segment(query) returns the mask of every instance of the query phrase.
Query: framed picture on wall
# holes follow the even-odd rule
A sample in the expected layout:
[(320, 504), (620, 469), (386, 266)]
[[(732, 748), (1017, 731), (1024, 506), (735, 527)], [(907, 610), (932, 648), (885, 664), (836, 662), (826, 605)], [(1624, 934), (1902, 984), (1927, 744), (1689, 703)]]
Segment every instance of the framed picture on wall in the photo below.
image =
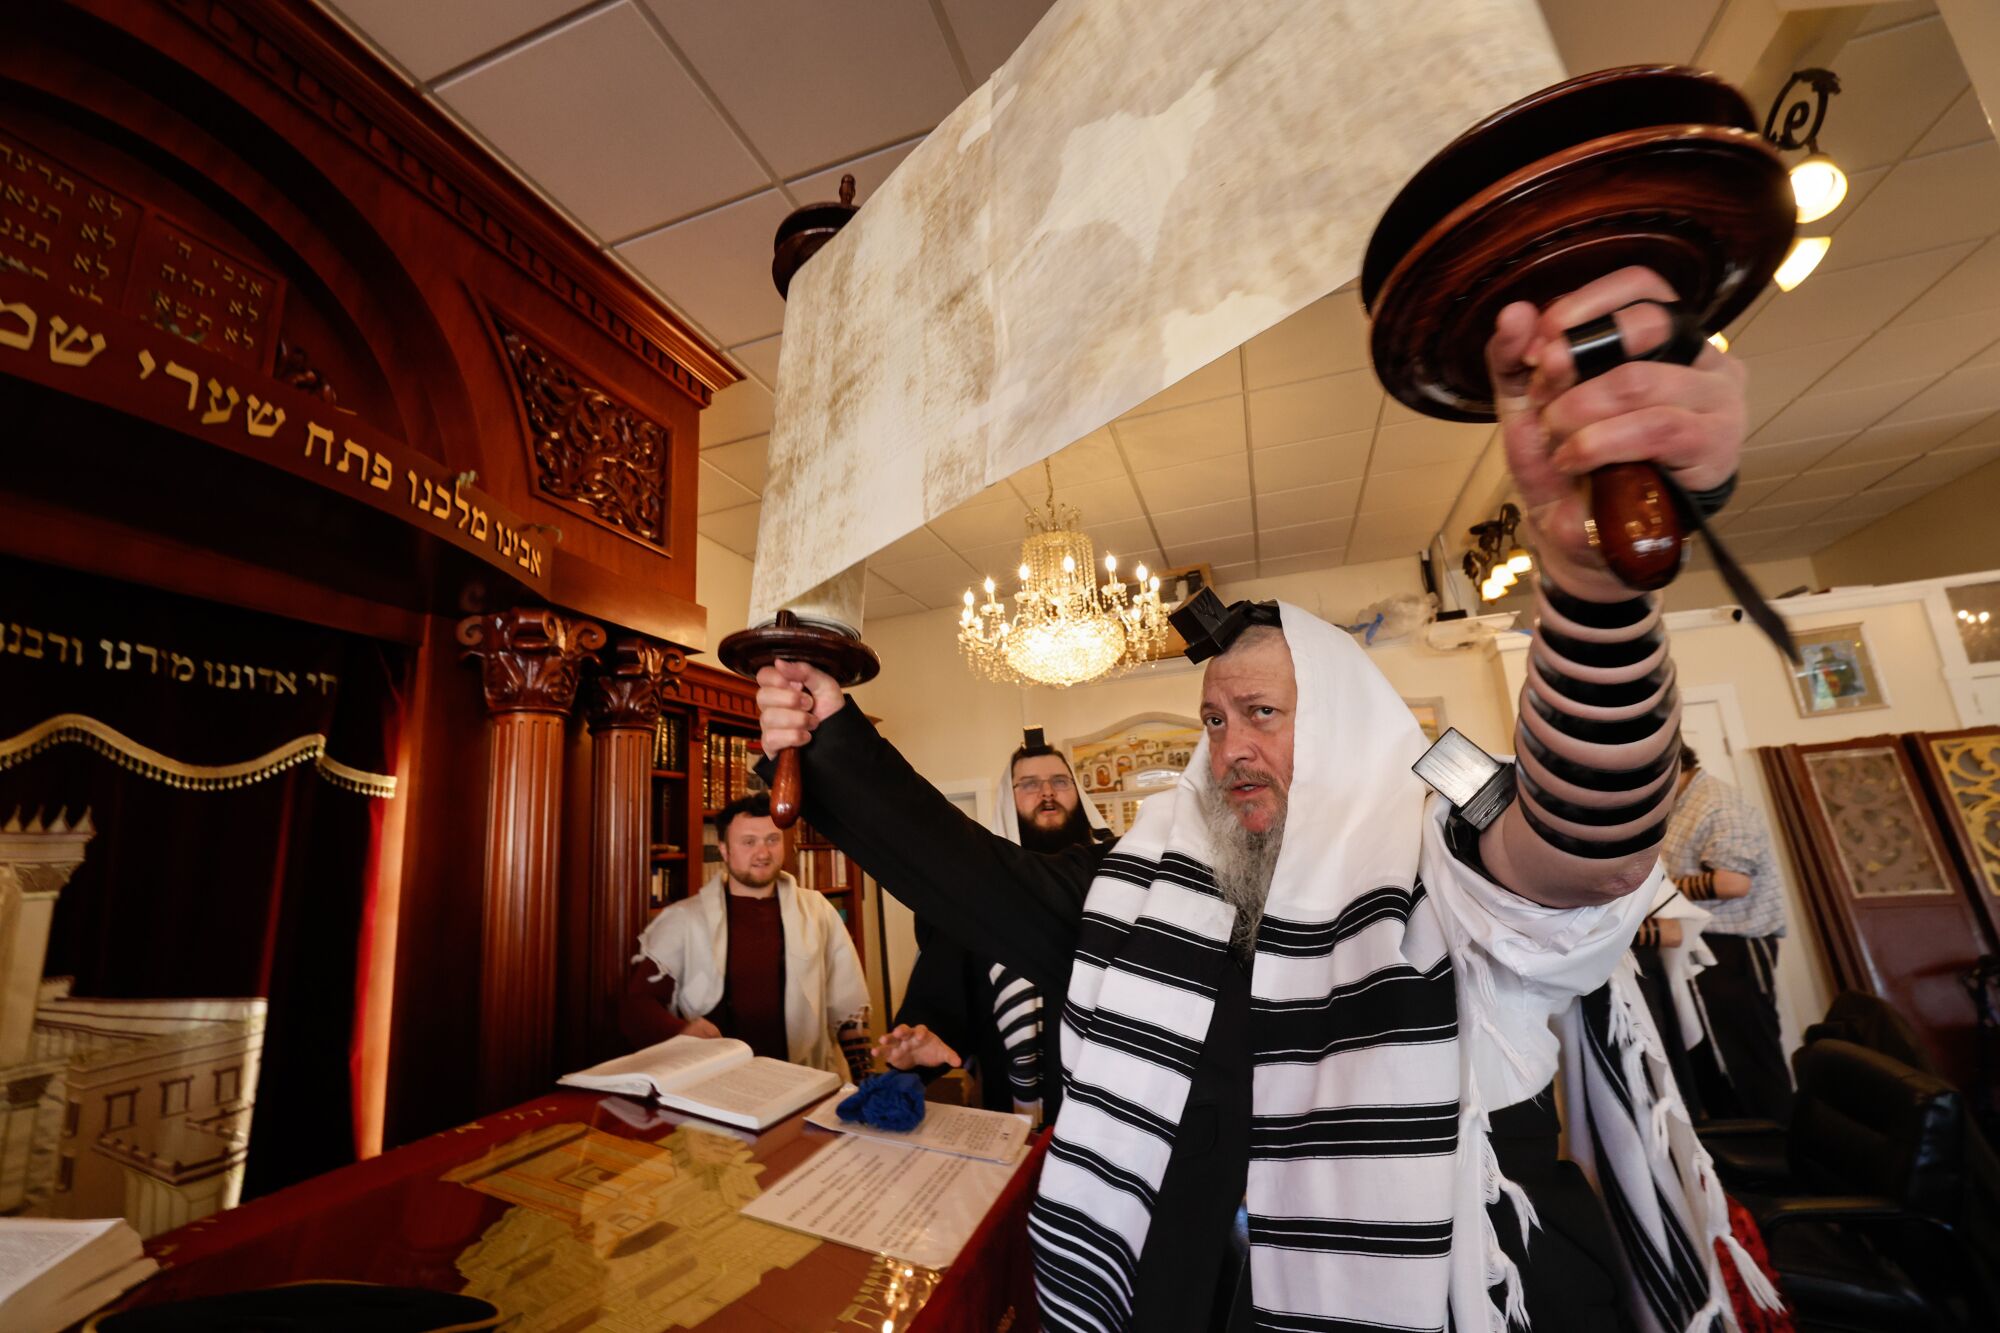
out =
[(1802, 662), (1791, 670), (1794, 699), (1800, 715), (1807, 718), (1887, 707), (1888, 701), (1859, 623), (1798, 632), (1795, 636)]
[(1446, 728), (1444, 699), (1439, 698), (1403, 699), (1404, 704), (1409, 708), (1428, 740), (1435, 744)]

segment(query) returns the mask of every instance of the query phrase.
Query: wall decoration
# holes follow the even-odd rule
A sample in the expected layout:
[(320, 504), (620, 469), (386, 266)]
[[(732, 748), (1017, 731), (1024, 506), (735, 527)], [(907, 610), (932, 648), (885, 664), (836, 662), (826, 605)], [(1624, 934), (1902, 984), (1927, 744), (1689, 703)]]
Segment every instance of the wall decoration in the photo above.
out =
[(1859, 623), (1798, 632), (1796, 636), (1802, 665), (1791, 669), (1794, 700), (1802, 718), (1888, 707), (1888, 702)]
[(1121, 836), (1130, 830), (1146, 798), (1174, 787), (1190, 762), (1202, 735), (1198, 720), (1164, 713), (1150, 713), (1128, 718), (1104, 730), (1066, 743), (1082, 792), (1095, 803), (1111, 830)]
[(1411, 711), (1428, 740), (1434, 744), (1447, 728), (1445, 702), (1442, 697), (1417, 699), (1403, 699), (1404, 703)]

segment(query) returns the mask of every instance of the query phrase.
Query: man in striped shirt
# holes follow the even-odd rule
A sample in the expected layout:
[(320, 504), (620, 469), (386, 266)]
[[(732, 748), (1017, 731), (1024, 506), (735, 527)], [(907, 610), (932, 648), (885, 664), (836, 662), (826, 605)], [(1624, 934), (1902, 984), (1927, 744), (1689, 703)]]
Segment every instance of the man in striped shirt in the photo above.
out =
[[(1047, 1327), (1142, 1330), (1444, 1326), (1444, 1278), (1432, 1262), (1423, 1291), (1374, 1282), (1317, 1294), (1348, 1309), (1411, 1308), (1410, 1320), (1270, 1313), (1298, 1265), (1376, 1254), (1430, 1263), (1461, 1243), (1451, 1220), (1414, 1229), (1371, 1219), (1395, 1206), (1395, 1188), (1304, 1202), (1317, 1215), (1276, 1237), (1237, 1225), (1255, 1160), (1275, 1187), (1359, 1168), (1436, 1182), (1435, 1153), (1448, 1152), (1457, 1110), (1400, 1087), (1396, 1070), (1421, 1066), (1430, 1041), (1456, 1041), (1449, 959), (1439, 963), (1435, 901), (1383, 889), (1303, 940), (1297, 923), (1258, 918), (1281, 839), (1311, 846), (1341, 828), (1361, 847), (1386, 835), (1340, 808), (1289, 808), (1295, 771), (1327, 774), (1329, 749), (1295, 754), (1294, 725), (1303, 705), (1337, 711), (1341, 701), (1305, 689), (1329, 675), (1324, 661), (1293, 657), (1293, 627), (1276, 604), (1237, 603), (1229, 615), (1249, 627), (1209, 650), (1200, 703), (1207, 767), (1198, 785), (1219, 833), (1214, 868), (1127, 867), (1102, 846), (1034, 856), (972, 823), (908, 765), (825, 673), (784, 661), (758, 673), (764, 754), (802, 746), (806, 816), (906, 903), (972, 948), (990, 952), (1056, 998), (1109, 967), (1085, 947), (1118, 948), (1118, 922), (1084, 907), (1107, 882), (1137, 872), (1172, 902), (1174, 872), (1188, 891), (1229, 901), (1238, 933), (1226, 939), (1160, 925), (1146, 947), (1201, 969), (1199, 978), (1155, 969), (1159, 1011), (1099, 1017), (1079, 1047), (1108, 1071), (1131, 1052), (1122, 1086), (1072, 1085), (1041, 1186), (1036, 1243)], [(1679, 709), (1658, 598), (1623, 586), (1597, 554), (1584, 478), (1604, 463), (1654, 459), (1701, 502), (1727, 493), (1740, 451), (1745, 413), (1741, 365), (1706, 347), (1692, 366), (1636, 361), (1578, 384), (1564, 331), (1614, 317), (1624, 338), (1657, 344), (1669, 291), (1657, 274), (1626, 268), (1537, 310), (1520, 302), (1501, 311), (1488, 349), (1508, 462), (1539, 552), (1538, 627), (1515, 738), (1519, 796), (1480, 830), (1453, 814), (1443, 830), (1448, 852), (1501, 898), (1488, 911), (1535, 935), (1516, 967), (1602, 941), (1607, 907), (1650, 880), (1671, 801)], [(1558, 1159), (1554, 1086), (1546, 1084), (1490, 1108), (1494, 1168), (1534, 1207), (1534, 1238), (1507, 1195), (1488, 1206), (1488, 1231), (1521, 1275), (1517, 1295), (1536, 1333), (1621, 1327), (1622, 1294), (1610, 1223), (1574, 1165)], [(1252, 997), (1252, 970), (1287, 966), (1287, 952), (1320, 958), (1363, 931), (1370, 941), (1402, 937), (1425, 971), (1385, 963), (1403, 1001), (1388, 1019), (1413, 1044), (1387, 1051), (1382, 1087), (1367, 1090), (1396, 1123), (1375, 1135), (1392, 1149), (1370, 1153), (1346, 1111), (1309, 1117), (1338, 1151), (1292, 1154), (1283, 1117), (1262, 1114), (1271, 1033), (1324, 1045), (1372, 1043), (1374, 989), (1281, 1015)], [(1138, 1151), (1115, 1163), (1059, 1151), (1078, 1105)], [(1095, 1215), (1050, 1198), (1059, 1156), (1066, 1180), (1092, 1174), (1108, 1207)], [(1412, 758), (1361, 776), (1354, 803), (1366, 806), (1369, 787), (1402, 793)], [(1173, 1068), (1174, 1104), (1149, 1103), (1142, 1088)], [(1453, 1277), (1454, 1323), (1467, 1328), (1488, 1316), (1467, 1306)], [(1479, 1049), (1497, 1017), (1465, 1032), (1474, 1066), (1493, 1057)], [(1254, 1291), (1247, 1254), (1260, 1254), (1270, 1287)], [(1198, 997), (1201, 1035), (1181, 1036), (1192, 999)], [(1121, 978), (1144, 972), (1145, 959), (1118, 957)], [(1343, 714), (1356, 731), (1395, 724)], [(1394, 698), (1378, 678), (1355, 696)], [(1327, 631), (1300, 622), (1301, 643)]]

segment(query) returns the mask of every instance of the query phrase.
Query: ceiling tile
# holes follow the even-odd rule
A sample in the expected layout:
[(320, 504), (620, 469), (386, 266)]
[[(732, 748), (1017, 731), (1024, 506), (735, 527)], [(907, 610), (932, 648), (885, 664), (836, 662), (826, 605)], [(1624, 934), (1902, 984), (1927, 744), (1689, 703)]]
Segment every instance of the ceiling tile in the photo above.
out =
[(1358, 518), (1351, 547), (1360, 543), (1392, 538), (1414, 549), (1423, 545), (1436, 533), (1449, 505), (1449, 500), (1435, 504), (1415, 505), (1397, 509), (1362, 513)]
[(1764, 479), (1745, 479), (1740, 482), (1730, 502), (1730, 506), (1721, 516), (1721, 520), (1727, 520), (1770, 497), (1783, 483), (1786, 477), (1771, 477)]
[(1573, 75), (1629, 64), (1686, 63), (1693, 61), (1721, 0), (1685, 0), (1680, 4), (1608, 7), (1597, 0), (1540, 0), (1540, 7), (1567, 70)]
[(951, 547), (927, 527), (921, 527), (880, 548), (868, 558), (870, 567), (877, 568), (900, 588), (904, 586), (888, 572), (890, 567), (920, 559), (936, 558), (952, 554)]
[[(1892, 324), (1927, 321), (1982, 310), (1991, 311), (2000, 310), (2000, 237), (1995, 237), (1977, 248), (1959, 262), (1945, 277), (1908, 307)], [(1995, 314), (1995, 321), (2000, 323), (2000, 314)]]
[(1827, 456), (1847, 438), (1847, 433), (1836, 434), (1784, 444), (1746, 448), (1741, 456), (1738, 473), (1746, 482), (1789, 477), (1804, 471)]
[(698, 520), (698, 531), (737, 554), (748, 556), (754, 551), (759, 520), (760, 504), (751, 504), (701, 515)]
[(872, 597), (865, 600), (864, 613), (867, 620), (874, 621), (921, 612), (931, 609), (915, 599), (902, 594), (894, 594), (878, 598)]
[(1969, 365), (1948, 375), (1910, 399), (1886, 419), (1886, 424), (1923, 420), (1979, 410), (1992, 411), (2000, 410), (2000, 364), (1981, 364)]
[(704, 460), (699, 465), (698, 513), (703, 514), (753, 503), (759, 499), (758, 494), (740, 485)]
[[(1351, 516), (1355, 511), (1363, 485), (1358, 479), (1260, 495), (1257, 501), (1257, 517), (1260, 530), (1266, 530)], [(1332, 541), (1328, 546), (1342, 544)]]
[(1260, 576), (1268, 577), (1336, 568), (1345, 562), (1345, 549), (1332, 549), (1279, 557), (1265, 556), (1259, 563)]
[(1360, 503), (1363, 514), (1428, 505), (1436, 509), (1440, 518), (1457, 496), (1470, 470), (1469, 461), (1433, 465), (1390, 472), (1371, 471), (1365, 482)]
[(767, 337), (783, 329), (784, 305), (770, 279), (772, 235), (792, 208), (776, 190), (768, 190), (744, 200), (702, 214), (619, 245), (616, 252), (720, 342), (729, 346)]
[(1240, 360), (1236, 352), (1232, 350), (1174, 384), (1124, 415), (1123, 420), (1177, 407), (1185, 406), (1240, 393), (1242, 389)]
[(1854, 437), (1820, 460), (1829, 468), (1885, 460), (1905, 460), (1917, 457), (1951, 440), (1987, 416), (1983, 410), (1928, 420), (1876, 426)]
[(1373, 432), (1364, 430), (1325, 439), (1317, 439), (1255, 451), (1251, 457), (1253, 481), (1259, 494), (1343, 480), (1357, 480), (1365, 474), (1373, 442)]
[(759, 495), (766, 486), (767, 473), (768, 436), (760, 435), (705, 451), (700, 455), (703, 462), (719, 470), (739, 485)]
[(730, 354), (736, 358), (750, 374), (755, 376), (774, 392), (777, 387), (781, 345), (781, 337), (774, 335), (757, 341), (741, 344), (729, 349)]
[(856, 200), (863, 207), (886, 182), (895, 169), (923, 142), (921, 136), (787, 182), (792, 194), (802, 204), (838, 200), (841, 176), (852, 173), (856, 178)]
[[(1070, 504), (1078, 510), (1087, 529), (1095, 529), (1102, 524), (1140, 518), (1144, 511), (1139, 496), (1128, 477), (1122, 475), (1057, 488), (1057, 502)], [(1036, 495), (1036, 505), (1042, 504), (1043, 495)], [(1016, 541), (1022, 535), (1017, 521)], [(1019, 515), (1024, 511), (1017, 504), (1015, 512)]]
[(715, 394), (710, 404), (701, 414), (699, 425), (700, 444), (704, 450), (754, 436), (768, 436), (773, 420), (773, 397), (769, 390), (754, 380), (741, 380)]
[(926, 0), (873, 0), (869, 3), (824, 5), (787, 0), (644, 0), (737, 123), (781, 176), (788, 178), (930, 130), (967, 95)]
[(1896, 0), (1892, 3), (1876, 3), (1868, 6), (1854, 34), (1858, 36), (1911, 22), (1936, 13), (1935, 0)]
[(1251, 494), (1247, 454), (1239, 454), (1138, 473), (1135, 481), (1148, 511), (1173, 511), (1211, 502), (1246, 498)]
[(1244, 419), (1240, 400), (1229, 398), (1117, 422), (1110, 428), (1135, 473), (1195, 460), (1240, 453), (1244, 448)]
[(1780, 531), (1812, 521), (1829, 507), (1829, 501), (1822, 499), (1812, 499), (1793, 504), (1766, 503), (1751, 510), (1738, 521), (1736, 532), (1746, 537), (1756, 533)]
[(1257, 449), (1374, 428), (1384, 396), (1371, 370), (1358, 370), (1249, 393), (1250, 435)]
[(436, 89), (445, 102), (599, 237), (616, 238), (748, 192), (765, 183), (766, 177), (715, 113), (647, 22), (630, 5), (617, 5), (559, 29)]
[(428, 81), (575, 9), (578, 0), (464, 0), (416, 5), (404, 0), (334, 0), (333, 6), (373, 39), (420, 81)]
[(1844, 518), (1861, 517), (1871, 520), (1899, 509), (1931, 491), (1932, 486), (1919, 484), (1906, 486), (1878, 486), (1841, 502), (1827, 512), (1827, 516)]
[(1954, 369), (1971, 355), (2000, 339), (2000, 310), (1983, 310), (1922, 322), (1898, 321), (1866, 341), (1831, 373), (1829, 381), (1847, 390), (1906, 379), (1936, 377)]
[(1051, 0), (1005, 0), (1004, 4), (990, 0), (943, 0), (944, 11), (967, 64), (974, 86), (985, 82), (1022, 42), (1050, 6)]
[(1492, 424), (1450, 422), (1420, 417), (1413, 421), (1384, 424), (1377, 433), (1372, 462), (1376, 469), (1402, 470), (1441, 463), (1465, 463), (1478, 455), (1495, 435), (1496, 428)]
[(1322, 297), (1244, 344), (1245, 380), (1247, 388), (1260, 389), (1369, 367), (1368, 322), (1355, 288), (1349, 287)]
[(1258, 566), (1256, 561), (1246, 561), (1240, 563), (1210, 567), (1215, 579), (1215, 584), (1226, 600), (1230, 600), (1226, 590), (1232, 585), (1258, 577)]
[(1249, 501), (1235, 500), (1152, 514), (1153, 526), (1170, 559), (1183, 563), (1179, 548), (1191, 543), (1250, 532), (1253, 525)]
[(1178, 565), (1203, 564), (1222, 566), (1252, 561), (1255, 556), (1254, 538), (1249, 532), (1172, 546), (1172, 557)]
[(1265, 559), (1295, 556), (1309, 552), (1330, 550), (1344, 546), (1355, 523), (1351, 518), (1336, 518), (1279, 527), (1264, 527), (1258, 534), (1259, 555)]
[(1753, 433), (1768, 422), (1864, 341), (1859, 335), (1825, 342), (1812, 343), (1762, 355), (1741, 358), (1748, 372), (1747, 402), (1749, 428)]
[(1857, 388), (1808, 393), (1775, 417), (1752, 437), (1751, 444), (1785, 443), (1839, 433), (1856, 433), (1870, 426), (1929, 386), (1935, 377), (1925, 377)]
[(1936, 17), (1848, 41), (1835, 58), (1842, 91), (1830, 101), (1825, 125), (1819, 132), (1819, 146), (1849, 171), (1896, 163), (1946, 111), (1968, 83), (1943, 20)]
[(1943, 115), (1910, 151), (1913, 156), (1978, 144), (1993, 137), (1993, 131), (1987, 123), (1975, 90), (1968, 85)]
[[(1059, 491), (1082, 483), (1128, 476), (1127, 467), (1108, 429), (1100, 429), (1061, 450), (1046, 460)], [(1023, 497), (1039, 504), (1046, 491), (1047, 483), (1043, 464), (1037, 463), (1014, 474), (1012, 481)]]
[(1018, 544), (1025, 532), (1023, 508), (1017, 501), (964, 505), (932, 520), (927, 526), (949, 545), (962, 552), (967, 550), (1011, 541)]
[[(934, 605), (941, 604), (959, 599), (965, 587), (974, 582), (974, 571), (966, 560), (957, 553), (948, 550), (942, 553), (905, 561), (879, 561), (879, 571), (883, 577), (907, 594)], [(875, 567), (878, 561), (871, 558), (871, 567)]]
[(1399, 559), (1417, 559), (1426, 549), (1428, 539), (1420, 536), (1385, 535), (1381, 537), (1364, 538), (1357, 536), (1346, 549), (1345, 562), (1351, 564), (1360, 564)]
[(893, 583), (881, 576), (880, 571), (872, 567), (864, 570), (864, 582), (865, 596), (870, 599), (894, 595), (902, 592)]
[(1989, 443), (1963, 449), (1937, 451), (1906, 464), (1885, 481), (1891, 485), (1910, 485), (1939, 486), (1954, 481), (2000, 456), (2000, 444)]
[(1783, 505), (1818, 499), (1830, 500), (1846, 498), (1881, 480), (1904, 465), (1901, 460), (1887, 460), (1844, 467), (1819, 466), (1787, 481), (1771, 498), (1772, 504)]
[(1746, 357), (1847, 337), (1870, 335), (1938, 280), (1974, 247), (1968, 243), (1862, 266), (1813, 273), (1799, 288), (1772, 299), (1740, 335), (1732, 350)]
[(1823, 262), (1830, 272), (1956, 242), (1984, 240), (1995, 232), (1994, 200), (2000, 197), (2000, 143), (1989, 139), (1986, 143), (1903, 161), (1860, 205), (1836, 233), (1834, 244)]

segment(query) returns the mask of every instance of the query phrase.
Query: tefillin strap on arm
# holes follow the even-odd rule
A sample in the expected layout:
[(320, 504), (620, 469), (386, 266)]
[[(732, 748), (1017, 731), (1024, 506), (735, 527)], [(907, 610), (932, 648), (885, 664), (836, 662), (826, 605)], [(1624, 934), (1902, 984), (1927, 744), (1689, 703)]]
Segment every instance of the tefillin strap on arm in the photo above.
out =
[(1190, 662), (1199, 663), (1224, 653), (1244, 631), (1253, 625), (1282, 627), (1277, 603), (1241, 600), (1225, 606), (1211, 588), (1205, 587), (1169, 614), (1169, 623), (1187, 644), (1185, 655)]

